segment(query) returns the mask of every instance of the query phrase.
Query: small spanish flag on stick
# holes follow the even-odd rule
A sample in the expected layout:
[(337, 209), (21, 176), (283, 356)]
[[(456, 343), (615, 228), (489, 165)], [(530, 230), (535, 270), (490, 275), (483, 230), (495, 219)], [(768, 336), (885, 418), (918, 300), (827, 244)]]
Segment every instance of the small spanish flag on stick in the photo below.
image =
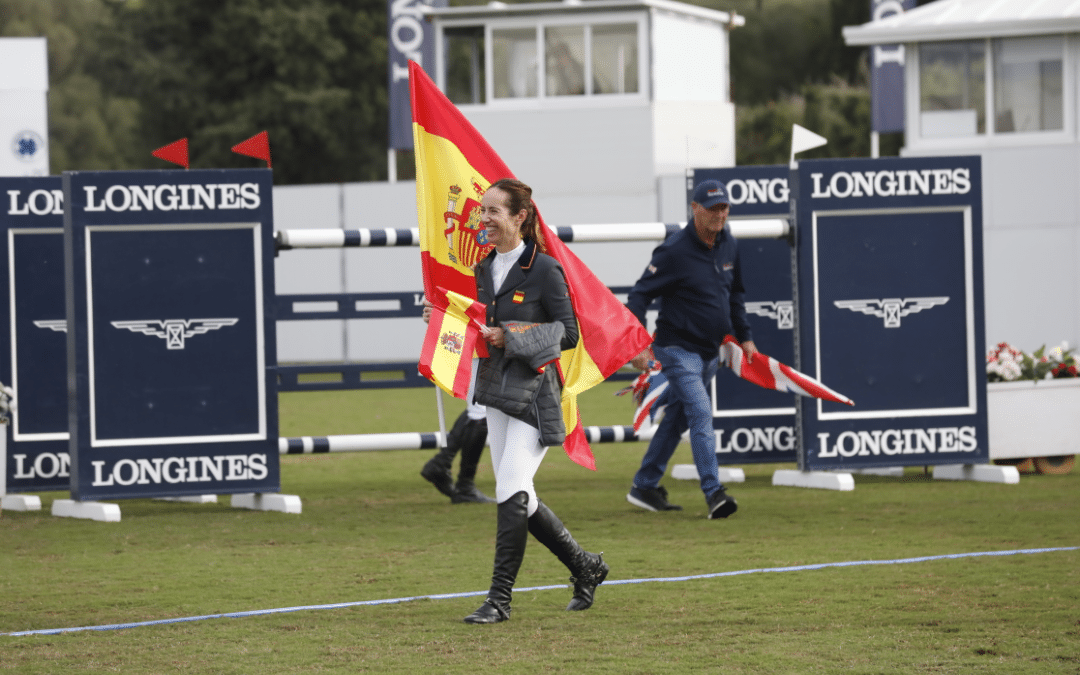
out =
[(419, 373), (458, 399), (465, 399), (468, 393), (471, 376), (472, 357), (479, 347), (482, 356), (487, 356), (486, 343), (477, 340), (485, 320), (486, 305), (477, 301), (441, 287), (436, 287), (436, 295), (418, 366)]

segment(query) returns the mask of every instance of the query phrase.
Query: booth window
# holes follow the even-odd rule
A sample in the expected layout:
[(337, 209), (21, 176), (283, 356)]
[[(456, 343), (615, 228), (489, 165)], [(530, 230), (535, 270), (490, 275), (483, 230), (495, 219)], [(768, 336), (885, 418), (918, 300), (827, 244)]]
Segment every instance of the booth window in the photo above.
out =
[(1001, 39), (993, 41), (994, 85), (994, 133), (1000, 133), (1060, 130), (1064, 129), (1063, 110), (1063, 38), (1058, 36)]
[(585, 26), (553, 26), (545, 28), (546, 94), (552, 96), (585, 95)]
[(593, 94), (625, 94), (638, 92), (638, 77), (637, 24), (610, 24), (592, 26), (593, 38), (592, 42), (593, 50), (592, 60), (594, 75)]
[[(1064, 129), (1064, 37), (1046, 36), (924, 43), (919, 45), (920, 135), (924, 138), (952, 138), (982, 135), (1060, 131)], [(992, 125), (987, 122), (987, 109), (992, 111)], [(988, 84), (993, 95), (988, 97)]]
[[(600, 95), (635, 95), (640, 92), (639, 75), (638, 22), (611, 23), (598, 22), (579, 24), (552, 23), (529, 26), (447, 26), (442, 29), (445, 92), (454, 104), (482, 104), (492, 100), (555, 97), (586, 97)], [(490, 91), (484, 74), (490, 74)], [(490, 63), (490, 71), (485, 71), (485, 63)]]
[(484, 26), (473, 26), (451, 27), (444, 30), (445, 70), (446, 96), (455, 104), (475, 104), (484, 103), (486, 99), (485, 78), (485, 57)]
[(985, 133), (985, 71), (986, 67), (985, 44), (982, 40), (925, 43), (919, 44), (920, 86), (920, 133), (923, 138), (970, 136)]
[(493, 29), (492, 35), (493, 94), (496, 99), (534, 97), (538, 96), (538, 79), (537, 32), (535, 28), (514, 28), (510, 29)]

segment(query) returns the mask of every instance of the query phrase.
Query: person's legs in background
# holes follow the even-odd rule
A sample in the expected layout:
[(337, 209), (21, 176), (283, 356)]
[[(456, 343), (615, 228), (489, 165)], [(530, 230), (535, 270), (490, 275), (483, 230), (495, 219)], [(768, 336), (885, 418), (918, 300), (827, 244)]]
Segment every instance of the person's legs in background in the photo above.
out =
[(666, 494), (658, 495), (648, 491), (658, 489), (660, 480), (683, 432), (689, 428), (692, 453), (708, 507), (708, 518), (726, 517), (738, 509), (734, 499), (728, 496), (718, 477), (718, 468), (715, 452), (715, 433), (712, 422), (712, 406), (708, 386), (717, 372), (718, 358), (706, 362), (700, 355), (675, 346), (662, 347), (654, 345), (653, 352), (662, 365), (669, 388), (669, 403), (635, 479), (628, 501), (651, 510), (666, 510)]
[[(439, 492), (451, 498), (452, 503), (491, 503), (495, 501), (478, 490), (475, 485), (476, 472), (487, 438), (487, 423), (484, 405), (470, 404), (457, 419), (447, 435), (446, 444), (424, 466), (421, 471), (421, 476), (433, 484)], [(452, 480), (452, 462), (460, 449), (461, 458), (457, 483)]]

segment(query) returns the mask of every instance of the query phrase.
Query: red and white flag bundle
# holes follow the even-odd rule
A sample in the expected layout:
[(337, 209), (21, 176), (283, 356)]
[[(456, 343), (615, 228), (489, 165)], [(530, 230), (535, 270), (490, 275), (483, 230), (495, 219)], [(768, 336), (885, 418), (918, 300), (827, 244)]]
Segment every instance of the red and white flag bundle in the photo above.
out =
[(643, 429), (648, 430), (663, 416), (668, 398), (668, 383), (666, 377), (662, 374), (660, 363), (650, 360), (648, 368), (635, 378), (633, 384), (616, 392), (616, 396), (631, 394), (637, 406), (634, 414), (633, 427), (635, 434), (641, 433)]
[(830, 389), (821, 383), (762, 353), (755, 353), (752, 362), (747, 362), (746, 356), (742, 348), (733, 336), (727, 335), (720, 349), (720, 361), (740, 377), (764, 388), (832, 401), (853, 406), (854, 401)]

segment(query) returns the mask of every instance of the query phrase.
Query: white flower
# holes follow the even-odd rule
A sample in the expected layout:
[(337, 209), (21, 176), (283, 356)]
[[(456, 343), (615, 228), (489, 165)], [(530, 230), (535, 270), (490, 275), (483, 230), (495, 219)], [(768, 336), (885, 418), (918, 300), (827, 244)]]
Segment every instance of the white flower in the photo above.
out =
[(1021, 368), (1018, 362), (1013, 361), (1005, 364), (1003, 364), (1003, 369), (1002, 376), (1008, 381), (1012, 381), (1018, 379), (1021, 374)]

